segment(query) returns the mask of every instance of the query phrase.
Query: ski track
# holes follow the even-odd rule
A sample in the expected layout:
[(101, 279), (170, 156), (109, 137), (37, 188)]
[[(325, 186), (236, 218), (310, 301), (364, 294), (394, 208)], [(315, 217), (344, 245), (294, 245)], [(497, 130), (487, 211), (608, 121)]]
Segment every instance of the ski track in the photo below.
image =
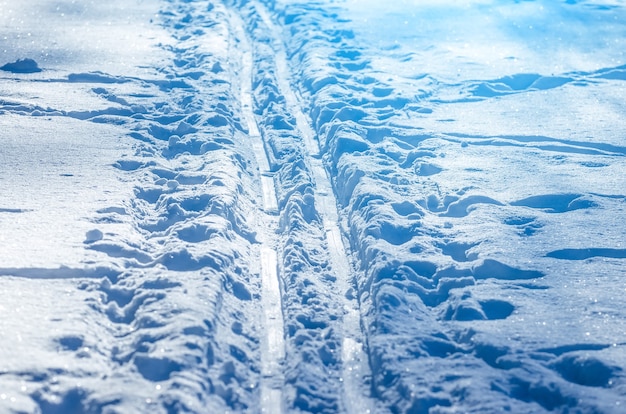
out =
[(229, 16), (234, 45), (232, 55), (241, 55), (240, 83), (241, 95), (241, 103), (255, 157), (259, 167), (263, 204), (266, 213), (259, 229), (265, 236), (260, 249), (261, 297), (265, 334), (261, 341), (261, 413), (283, 413), (283, 400), (282, 389), (285, 381), (282, 373), (285, 350), (280, 283), (278, 277), (278, 261), (276, 249), (268, 246), (276, 242), (268, 236), (277, 231), (277, 221), (269, 214), (276, 215), (278, 211), (274, 182), (269, 163), (262, 139), (253, 111), (252, 86), (252, 77), (253, 64), (252, 53), (247, 36), (243, 31), (243, 21), (232, 11)]
[[(408, 98), (372, 69), (374, 58), (358, 45), (348, 23), (317, 4), (237, 0), (195, 2), (168, 0), (156, 20), (171, 34), (171, 41), (160, 46), (172, 59), (146, 79), (93, 71), (31, 82), (77, 90), (100, 103), (97, 108), (54, 107), (14, 97), (0, 99), (2, 115), (46, 117), (117, 126), (133, 141), (133, 152), (111, 163), (123, 185), (133, 190), (130, 199), (98, 209), (83, 245), (90, 258), (82, 267), (1, 267), (0, 277), (30, 286), (41, 281), (74, 287), (81, 302), (70, 307), (89, 328), (88, 332), (63, 333), (48, 340), (78, 368), (69, 368), (53, 361), (30, 372), (0, 371), (0, 381), (20, 381), (19, 412), (174, 412), (351, 413), (484, 411), (545, 412), (618, 412), (612, 402), (623, 393), (622, 370), (609, 359), (625, 345), (597, 327), (599, 339), (588, 340), (583, 328), (572, 327), (571, 338), (532, 338), (524, 345), (516, 326), (530, 326), (519, 313), (529, 302), (555, 313), (559, 304), (551, 304), (556, 286), (532, 260), (516, 259), (513, 245), (546, 247), (543, 264), (582, 262), (598, 275), (626, 257), (624, 248), (555, 245), (540, 238), (546, 227), (555, 232), (561, 219), (586, 224), (600, 207), (622, 204), (626, 197), (572, 185), (565, 191), (549, 184), (516, 191), (507, 198), (470, 178), (484, 159), (516, 158), (516, 151), (533, 151), (593, 170), (626, 155), (626, 148), (613, 143), (587, 142), (533, 134), (486, 135), (454, 132), (427, 132), (414, 124), (413, 114), (431, 114), (439, 105), (477, 103), (576, 84), (625, 80), (623, 67), (550, 76), (520, 74), (496, 79), (445, 84), (427, 77), (407, 80), (408, 90), (424, 92), (425, 99)], [(500, 243), (483, 237), (497, 226), (509, 236)], [(3, 205), (0, 214), (19, 216), (32, 210)], [(442, 155), (463, 150), (464, 159), (450, 161)], [(447, 175), (451, 169), (467, 175)]]
[[(342, 409), (348, 412), (370, 412), (371, 408), (368, 403), (366, 380), (369, 375), (367, 367), (368, 361), (363, 351), (364, 340), (360, 328), (358, 304), (346, 297), (352, 290), (351, 269), (339, 229), (336, 205), (328, 178), (320, 159), (319, 148), (314, 138), (314, 134), (298, 102), (289, 82), (290, 77), (280, 33), (273, 23), (263, 5), (251, 1), (244, 9), (248, 8), (248, 25), (253, 28), (250, 36), (261, 36), (263, 47), (255, 43), (255, 53), (265, 66), (269, 62), (274, 66), (259, 68), (254, 73), (272, 72), (273, 76), (262, 80), (266, 85), (275, 85), (273, 90), (284, 100), (284, 108), (277, 110), (273, 106), (257, 107), (255, 111), (265, 111), (264, 119), (274, 119), (291, 118), (293, 127), (288, 127), (297, 134), (298, 139), (301, 143), (299, 148), (293, 149), (302, 155), (295, 163), (293, 159), (281, 164), (276, 160), (274, 169), (283, 169), (292, 168), (300, 163), (310, 178), (308, 186), (312, 191), (314, 208), (321, 222), (316, 231), (323, 237), (319, 248), (326, 250), (332, 275), (338, 295), (328, 297), (332, 302), (337, 304), (339, 315), (342, 325), (336, 329), (342, 338), (338, 352), (338, 363), (341, 367), (341, 373), (337, 375), (343, 391), (341, 396), (331, 397), (333, 401), (330, 406), (334, 410), (345, 404)], [(268, 150), (262, 151), (256, 138), (254, 146), (260, 162), (262, 180), (273, 183), (271, 172), (265, 171)], [(272, 124), (265, 123), (261, 128), (265, 148), (272, 148), (271, 133), (277, 129), (284, 129), (279, 121)], [(315, 401), (300, 402), (297, 388), (295, 400), (288, 404), (304, 409), (319, 411), (324, 409), (314, 407)], [(285, 263), (282, 268), (282, 278), (293, 278), (290, 270)], [(283, 203), (281, 217), (291, 214)], [(310, 394), (307, 398), (330, 398), (323, 395), (316, 397)], [(287, 359), (298, 360), (299, 356), (289, 355)], [(255, 123), (249, 130), (255, 131), (259, 128)], [(271, 53), (271, 57), (263, 54), (264, 48)], [(263, 98), (257, 94), (257, 103)], [(286, 295), (293, 295), (287, 288)], [(258, 20), (250, 19), (253, 14)], [(249, 100), (245, 96), (244, 103)], [(300, 311), (307, 313), (307, 309)]]
[(369, 400), (364, 381), (371, 376), (368, 359), (363, 349), (365, 341), (361, 326), (359, 305), (352, 293), (355, 287), (355, 281), (352, 277), (353, 271), (348, 259), (348, 254), (340, 231), (337, 205), (327, 172), (322, 164), (319, 144), (315, 139), (315, 133), (305, 115), (289, 81), (291, 77), (287, 62), (286, 54), (282, 40), (282, 34), (272, 20), (264, 6), (257, 4), (255, 9), (271, 34), (275, 55), (277, 83), (285, 98), (287, 107), (295, 118), (295, 125), (303, 138), (306, 156), (305, 160), (310, 167), (315, 185), (315, 203), (321, 215), (326, 236), (326, 241), (337, 280), (337, 287), (340, 294), (335, 300), (343, 304), (344, 312), (343, 319), (343, 336), (341, 348), (342, 381), (344, 389), (342, 400), (348, 413), (372, 413), (373, 404)]

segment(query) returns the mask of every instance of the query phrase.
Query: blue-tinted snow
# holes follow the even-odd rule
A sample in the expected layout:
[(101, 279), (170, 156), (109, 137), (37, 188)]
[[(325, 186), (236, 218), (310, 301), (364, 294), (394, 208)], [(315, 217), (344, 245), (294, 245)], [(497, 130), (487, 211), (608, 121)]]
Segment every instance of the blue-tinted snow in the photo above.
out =
[(269, 412), (359, 413), (542, 412), (621, 413), (626, 402), (626, 328), (625, 163), (626, 11), (620, 1), (418, 1), (332, 0), (115, 1), (99, 4), (36, 0), (21, 4), (0, 1), (0, 191), (0, 410), (15, 413)]

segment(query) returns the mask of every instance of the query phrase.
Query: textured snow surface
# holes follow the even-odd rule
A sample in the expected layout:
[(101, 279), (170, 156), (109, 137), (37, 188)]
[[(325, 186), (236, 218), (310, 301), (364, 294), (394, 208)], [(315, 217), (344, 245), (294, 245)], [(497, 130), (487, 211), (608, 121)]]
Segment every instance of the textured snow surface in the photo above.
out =
[(0, 413), (458, 413), (623, 413), (626, 399), (626, 9), (621, 1), (531, 1), (225, 0), (114, 0), (103, 2), (58, 0), (0, 1)]

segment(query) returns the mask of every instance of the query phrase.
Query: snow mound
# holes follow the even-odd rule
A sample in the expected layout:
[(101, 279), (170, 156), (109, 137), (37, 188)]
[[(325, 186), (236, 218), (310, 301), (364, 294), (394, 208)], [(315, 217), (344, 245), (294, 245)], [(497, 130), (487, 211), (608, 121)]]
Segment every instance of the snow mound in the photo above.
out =
[(42, 71), (35, 60), (28, 58), (23, 58), (25, 59), (20, 59), (14, 62), (8, 63), (0, 67), (0, 70), (2, 70), (14, 73), (36, 73)]

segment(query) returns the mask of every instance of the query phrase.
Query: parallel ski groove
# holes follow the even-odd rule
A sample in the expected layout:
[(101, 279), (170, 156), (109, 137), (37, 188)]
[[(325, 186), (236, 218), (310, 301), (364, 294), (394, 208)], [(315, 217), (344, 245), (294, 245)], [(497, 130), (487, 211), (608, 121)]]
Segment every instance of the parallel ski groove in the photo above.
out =
[(256, 8), (262, 20), (272, 33), (274, 42), (273, 46), (276, 53), (275, 58), (276, 70), (278, 86), (283, 93), (287, 106), (293, 110), (292, 115), (295, 117), (297, 128), (303, 138), (307, 152), (312, 157), (319, 157), (320, 153), (320, 147), (315, 138), (316, 134), (302, 110), (298, 100), (289, 82), (290, 74), (287, 62), (287, 58), (283, 43), (280, 40), (280, 31), (273, 22), (263, 5), (258, 4)]
[(260, 176), (263, 194), (263, 201), (264, 207), (266, 212), (270, 214), (277, 214), (278, 208), (278, 204), (276, 198), (274, 182), (273, 176), (264, 174)]
[(363, 335), (361, 327), (359, 306), (357, 300), (348, 298), (348, 293), (353, 290), (352, 268), (348, 259), (348, 251), (341, 235), (337, 210), (337, 204), (328, 174), (322, 163), (320, 156), (320, 146), (310, 125), (289, 82), (290, 75), (284, 46), (280, 40), (280, 31), (272, 21), (263, 5), (257, 4), (256, 9), (260, 17), (272, 33), (273, 46), (276, 53), (275, 58), (278, 85), (296, 121), (296, 127), (302, 136), (306, 149), (305, 159), (309, 165), (316, 184), (315, 198), (324, 226), (331, 262), (337, 277), (337, 285), (342, 295), (337, 295), (338, 299), (343, 301), (344, 314), (343, 319), (343, 335), (341, 356), (342, 362), (343, 395), (342, 402), (347, 413), (370, 413), (374, 404), (370, 401), (365, 380), (371, 376), (368, 358), (364, 350)]
[[(261, 236), (260, 261), (261, 285), (261, 302), (263, 310), (261, 321), (265, 329), (261, 342), (260, 409), (262, 413), (280, 414), (284, 411), (282, 389), (284, 381), (282, 370), (282, 362), (285, 357), (284, 324), (282, 312), (281, 294), (278, 276), (278, 262), (276, 249), (268, 246), (269, 242)], [(242, 55), (240, 77), (240, 86), (242, 109), (255, 157), (260, 170), (260, 179), (263, 201), (263, 208), (267, 214), (263, 216), (263, 227), (276, 226), (275, 221), (270, 218), (269, 214), (276, 214), (278, 210), (274, 181), (270, 171), (269, 161), (263, 145), (262, 138), (252, 110), (252, 69), (253, 63), (250, 46), (240, 18), (234, 12), (230, 14), (235, 37), (239, 40)]]

